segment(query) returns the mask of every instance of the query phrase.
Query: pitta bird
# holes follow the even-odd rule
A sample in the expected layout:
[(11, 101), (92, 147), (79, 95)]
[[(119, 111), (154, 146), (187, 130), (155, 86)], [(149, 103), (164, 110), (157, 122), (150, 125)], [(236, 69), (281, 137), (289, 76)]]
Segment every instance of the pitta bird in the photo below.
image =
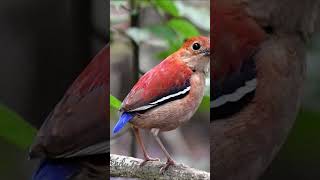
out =
[(210, 40), (206, 37), (200, 36), (188, 39), (180, 49), (168, 57), (159, 64), (143, 75), (131, 90), (122, 103), (120, 110), (121, 115), (119, 120), (112, 131), (115, 133), (119, 132), (128, 122), (132, 125), (138, 143), (142, 149), (145, 161), (141, 165), (148, 161), (157, 160), (152, 158), (148, 155), (140, 135), (140, 129), (145, 129), (150, 130), (159, 145), (167, 158), (166, 165), (161, 168), (160, 172), (164, 172), (169, 166), (175, 164), (173, 159), (163, 145), (158, 136), (159, 132), (174, 130), (192, 117), (200, 104), (204, 94), (205, 84), (205, 76), (209, 68), (210, 56)]

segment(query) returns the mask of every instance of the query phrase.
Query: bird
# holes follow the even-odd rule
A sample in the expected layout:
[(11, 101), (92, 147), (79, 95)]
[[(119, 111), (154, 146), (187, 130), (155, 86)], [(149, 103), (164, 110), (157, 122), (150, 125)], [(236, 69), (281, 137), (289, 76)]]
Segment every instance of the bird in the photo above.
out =
[(160, 159), (150, 157), (147, 152), (141, 138), (140, 129), (144, 129), (150, 131), (167, 158), (166, 164), (160, 170), (161, 173), (165, 172), (170, 166), (175, 164), (175, 162), (166, 149), (158, 136), (159, 132), (170, 131), (176, 129), (183, 123), (189, 120), (196, 111), (201, 102), (204, 94), (205, 84), (205, 78), (209, 68), (210, 58), (210, 38), (203, 36), (192, 37), (186, 40), (180, 49), (169, 56), (142, 76), (127, 95), (121, 104), (120, 113), (120, 117), (113, 129), (114, 134), (120, 131), (126, 124), (130, 123), (133, 129), (138, 144), (141, 148), (144, 156), (144, 161), (140, 164), (143, 165), (149, 161), (155, 161)]
[[(241, 3), (237, 0), (215, 0), (212, 5), (211, 14), (213, 46), (214, 52), (210, 69), (212, 76), (210, 90), (210, 132), (211, 170), (214, 179), (235, 180), (254, 180), (259, 178), (269, 165), (284, 142), (295, 119), (299, 108), (305, 74), (305, 64), (304, 51), (300, 49), (305, 45), (298, 31), (290, 32), (282, 23), (274, 23), (281, 19), (274, 18), (269, 21), (260, 22), (253, 15), (254, 11), (259, 18), (262, 15), (260, 11), (255, 11), (253, 7), (263, 7), (261, 2), (249, 7), (252, 3)], [(275, 10), (281, 12), (278, 8), (264, 8), (270, 10)], [(273, 11), (271, 17), (277, 17)], [(288, 9), (286, 5), (282, 9)]]
[(107, 119), (109, 111), (107, 107), (109, 88), (109, 65), (108, 61), (109, 55), (109, 45), (106, 45), (93, 59), (85, 69), (69, 88), (66, 92), (61, 101), (54, 108), (42, 125), (30, 149), (29, 155), (30, 159), (38, 158), (42, 159), (40, 165), (33, 175), (33, 180), (58, 180), (95, 179), (104, 179), (108, 176), (107, 167), (108, 169), (107, 156), (109, 149), (109, 134), (107, 132), (109, 128)]
[(251, 19), (247, 15), (239, 6), (228, 6), (228, 4), (223, 1), (215, 1), (216, 9), (213, 14), (212, 21), (214, 29), (212, 34), (214, 41), (213, 47), (215, 51), (214, 60), (211, 64), (212, 84), (210, 111), (211, 109), (212, 120), (222, 119), (228, 117), (242, 109), (254, 96), (257, 83), (257, 72), (255, 59), (255, 55), (259, 50), (259, 46), (267, 37), (266, 33)]

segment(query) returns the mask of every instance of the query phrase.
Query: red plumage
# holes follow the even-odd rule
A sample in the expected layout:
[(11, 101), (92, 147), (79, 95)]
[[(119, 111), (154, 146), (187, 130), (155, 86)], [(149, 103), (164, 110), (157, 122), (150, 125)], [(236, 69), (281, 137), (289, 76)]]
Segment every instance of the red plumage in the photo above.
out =
[(109, 70), (108, 60), (110, 52), (108, 46), (105, 46), (94, 58), (90, 64), (87, 67), (79, 76), (68, 90), (66, 94), (80, 95), (81, 96), (85, 95), (93, 89), (97, 87), (102, 86), (107, 92), (108, 81), (109, 83), (109, 77), (107, 73)]
[(211, 71), (213, 76), (213, 80), (221, 79), (222, 78), (231, 72), (238, 71), (242, 63), (253, 55), (261, 43), (265, 40), (266, 36), (265, 32), (257, 25), (255, 21), (250, 18), (243, 10), (239, 5), (230, 5), (230, 2), (220, 1), (213, 1), (213, 5), (215, 10), (213, 11), (212, 20), (214, 32), (212, 34), (214, 41), (212, 48), (214, 49), (214, 56), (215, 58), (211, 65)]
[[(168, 95), (178, 92), (184, 89), (188, 86), (189, 80), (193, 72), (191, 68), (184, 62), (182, 61), (181, 57), (190, 56), (195, 56), (200, 52), (196, 51), (193, 51), (192, 48), (193, 43), (197, 42), (201, 43), (203, 47), (210, 47), (210, 42), (207, 37), (199, 36), (188, 39), (178, 51), (168, 57), (144, 75), (142, 76), (129, 93), (125, 99), (122, 104), (122, 110), (129, 111), (140, 107), (157, 100)], [(186, 54), (186, 50), (190, 54)]]
[(191, 77), (192, 71), (189, 67), (178, 58), (179, 52), (170, 56), (163, 61), (141, 77), (134, 87), (132, 89), (123, 102), (122, 109), (127, 111), (143, 106), (160, 98), (171, 94), (179, 91), (183, 89), (188, 85), (190, 77)]

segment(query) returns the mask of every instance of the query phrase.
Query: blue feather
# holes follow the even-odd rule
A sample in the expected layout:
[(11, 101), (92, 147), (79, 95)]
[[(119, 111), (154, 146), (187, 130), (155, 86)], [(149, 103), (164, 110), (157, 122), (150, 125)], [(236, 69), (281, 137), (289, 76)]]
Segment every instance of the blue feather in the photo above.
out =
[(59, 162), (56, 161), (44, 160), (41, 164), (38, 169), (33, 175), (32, 180), (70, 180), (70, 178), (76, 174), (79, 170), (79, 166), (76, 164), (68, 162), (63, 162), (59, 161)]
[(113, 129), (113, 132), (114, 134), (120, 131), (134, 116), (134, 114), (126, 112), (124, 112), (121, 116), (117, 123)]

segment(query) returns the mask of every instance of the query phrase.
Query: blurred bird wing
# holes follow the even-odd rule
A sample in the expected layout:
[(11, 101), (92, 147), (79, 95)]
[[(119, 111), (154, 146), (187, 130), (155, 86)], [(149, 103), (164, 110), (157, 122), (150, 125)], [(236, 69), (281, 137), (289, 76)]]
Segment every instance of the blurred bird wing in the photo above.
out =
[(211, 86), (211, 100), (210, 105), (211, 109), (211, 113), (215, 115), (212, 119), (218, 119), (227, 117), (237, 112), (250, 102), (254, 95), (257, 84), (258, 83), (256, 77), (257, 73), (255, 61), (255, 56), (258, 51), (261, 44), (267, 37), (266, 33), (261, 28), (254, 20), (250, 18), (242, 8), (237, 6), (230, 6), (227, 1), (214, 2), (217, 9), (212, 16), (215, 29), (215, 33), (213, 33), (214, 42), (213, 47), (215, 51), (215, 60), (211, 64), (211, 73), (213, 76), (213, 82)]
[(228, 75), (231, 71), (236, 71), (240, 69), (242, 64), (247, 60), (249, 60), (252, 56), (258, 49), (261, 44), (267, 37), (266, 33), (261, 28), (242, 8), (234, 5), (230, 5), (230, 2), (226, 1), (214, 1), (214, 6), (216, 6), (214, 13), (212, 17), (213, 19), (212, 23), (215, 28), (213, 35), (214, 42), (212, 47), (213, 47), (215, 54), (215, 60), (211, 64), (211, 72), (214, 81), (223, 78)]
[(231, 73), (222, 80), (219, 80), (214, 83), (212, 87), (213, 91), (213, 93), (211, 97), (213, 101), (212, 105), (211, 103), (211, 108), (215, 108), (223, 105), (229, 102), (235, 102), (241, 99), (242, 97), (256, 89), (257, 82), (256, 75), (256, 68), (255, 59), (251, 56), (250, 60), (246, 60), (241, 66), (239, 70)]
[(108, 87), (109, 78), (107, 74), (109, 70), (108, 60), (109, 56), (109, 46), (107, 46), (100, 51), (67, 91), (63, 98), (56, 106), (44, 123), (39, 131), (35, 141), (31, 149), (30, 156), (45, 156), (53, 158), (60, 157), (66, 157), (105, 153), (109, 150), (108, 143), (109, 138), (107, 117), (108, 111), (107, 104), (109, 96), (108, 95)]
[(186, 64), (179, 60), (174, 59), (171, 55), (169, 57), (159, 64), (142, 76), (132, 89), (125, 99), (122, 104), (122, 110), (129, 112), (143, 111), (175, 99), (188, 93), (190, 89), (190, 82), (189, 82), (192, 72), (192, 71)]
[(56, 158), (67, 158), (83, 156), (93, 155), (100, 154), (104, 154), (110, 152), (110, 148), (109, 141), (105, 141), (91, 146), (89, 146), (83, 149), (72, 152), (72, 151), (56, 156)]

